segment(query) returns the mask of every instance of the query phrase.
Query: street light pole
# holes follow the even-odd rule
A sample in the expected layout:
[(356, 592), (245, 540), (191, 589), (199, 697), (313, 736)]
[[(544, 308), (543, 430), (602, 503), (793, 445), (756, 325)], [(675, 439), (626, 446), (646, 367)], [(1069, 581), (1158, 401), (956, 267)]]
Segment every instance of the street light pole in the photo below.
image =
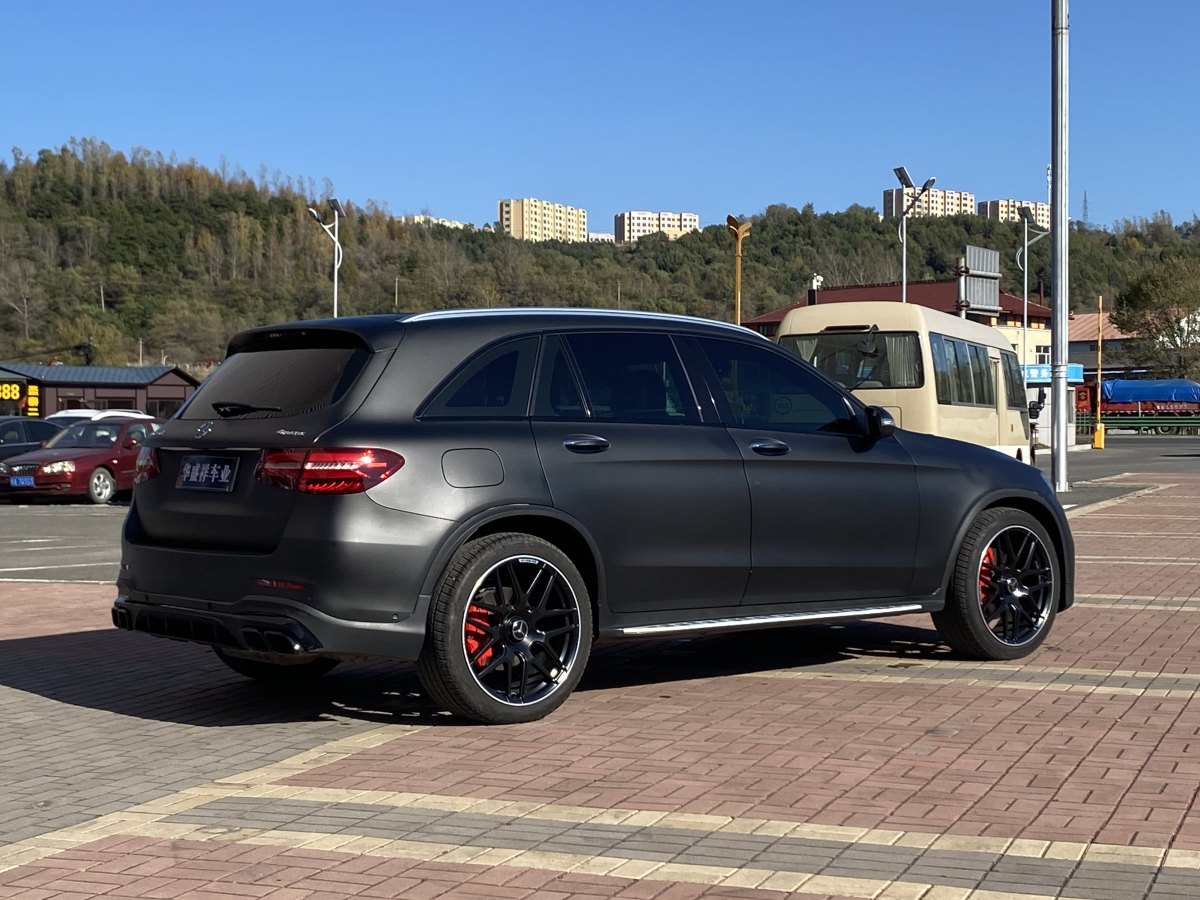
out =
[[(906, 223), (909, 212), (914, 208), (924, 194), (928, 192), (936, 181), (935, 177), (929, 177), (915, 194), (910, 202), (904, 207), (898, 232), (902, 247), (902, 303), (907, 303), (907, 263), (906, 240), (907, 234)], [(894, 172), (904, 189), (916, 189), (905, 167), (895, 167)]]
[(324, 223), (320, 214), (313, 208), (309, 207), (308, 211), (313, 218), (322, 228), (334, 243), (333, 306), (333, 317), (338, 318), (338, 271), (342, 262), (343, 253), (339, 238), (339, 218), (346, 215), (344, 209), (336, 198), (331, 198), (329, 202), (334, 215), (333, 227)]
[(1068, 388), (1067, 379), (1069, 292), (1068, 218), (1069, 68), (1069, 24), (1067, 0), (1052, 0), (1051, 21), (1052, 53), (1052, 188), (1051, 221), (1052, 245), (1051, 270), (1052, 289), (1051, 394), (1053, 413), (1052, 460), (1052, 479), (1055, 490), (1060, 493), (1071, 490), (1067, 475), (1068, 411)]
[(741, 315), (741, 275), (742, 243), (751, 228), (752, 223), (748, 221), (742, 221), (729, 214), (727, 218), (727, 227), (734, 237), (735, 241), (735, 269), (734, 292), (734, 324), (740, 325)]

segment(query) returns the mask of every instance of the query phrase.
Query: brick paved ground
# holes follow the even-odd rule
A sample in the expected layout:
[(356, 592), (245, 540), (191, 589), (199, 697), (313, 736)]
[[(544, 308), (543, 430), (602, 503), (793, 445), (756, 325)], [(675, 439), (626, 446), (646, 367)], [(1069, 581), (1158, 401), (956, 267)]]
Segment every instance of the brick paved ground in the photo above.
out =
[(1, 584), (7, 612), (0, 643), (0, 897), (630, 897), (868, 897), (934, 900), (1064, 897), (1100, 900), (1200, 897), (1200, 475), (1122, 477), (1145, 490), (1072, 515), (1079, 549), (1079, 605), (1058, 621), (1047, 647), (1018, 663), (979, 664), (953, 658), (939, 645), (926, 617), (665, 642), (612, 644), (599, 650), (579, 693), (545, 722), (504, 728), (465, 726), (439, 714), (422, 698), (409, 666), (344, 666), (308, 696), (267, 692), (230, 674), (202, 648), (130, 636), (106, 627), (111, 590), (91, 585)]

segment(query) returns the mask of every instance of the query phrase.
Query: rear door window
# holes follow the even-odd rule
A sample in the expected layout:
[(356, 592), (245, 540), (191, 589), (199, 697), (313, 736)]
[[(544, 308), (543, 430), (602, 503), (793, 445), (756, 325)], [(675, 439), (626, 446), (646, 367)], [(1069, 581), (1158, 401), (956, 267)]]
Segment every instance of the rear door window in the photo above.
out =
[(579, 369), (593, 419), (666, 424), (690, 424), (699, 422), (698, 408), (673, 342), (668, 335), (651, 333), (585, 333), (568, 335), (566, 339)]
[(548, 336), (544, 343), (535, 393), (533, 415), (538, 418), (583, 419), (590, 417), (584, 400), (582, 391), (560, 337)]

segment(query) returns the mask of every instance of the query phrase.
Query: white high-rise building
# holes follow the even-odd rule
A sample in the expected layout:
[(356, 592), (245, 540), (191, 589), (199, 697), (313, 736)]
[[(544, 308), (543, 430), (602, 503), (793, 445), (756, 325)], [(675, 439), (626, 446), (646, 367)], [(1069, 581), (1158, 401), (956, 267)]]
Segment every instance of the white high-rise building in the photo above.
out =
[(571, 242), (586, 242), (588, 238), (586, 210), (533, 198), (503, 199), (498, 202), (498, 220), (502, 231), (518, 239), (534, 241), (557, 240)]
[(699, 214), (686, 212), (668, 212), (626, 211), (614, 215), (614, 229), (616, 242), (621, 243), (633, 242), (644, 236), (661, 232), (673, 240), (688, 232), (700, 230)]
[(978, 201), (977, 212), (980, 216), (1000, 221), (1020, 223), (1021, 219), (1019, 209), (1026, 206), (1031, 210), (1035, 226), (1044, 230), (1049, 230), (1051, 226), (1051, 204), (1027, 200), (1003, 199), (1001, 200)]
[[(976, 213), (975, 198), (973, 193), (932, 188), (924, 193), (909, 212), (909, 217), (938, 217), (958, 215), (972, 215)], [(898, 218), (921, 189), (904, 187), (884, 190), (883, 195), (883, 216), (889, 218)]]

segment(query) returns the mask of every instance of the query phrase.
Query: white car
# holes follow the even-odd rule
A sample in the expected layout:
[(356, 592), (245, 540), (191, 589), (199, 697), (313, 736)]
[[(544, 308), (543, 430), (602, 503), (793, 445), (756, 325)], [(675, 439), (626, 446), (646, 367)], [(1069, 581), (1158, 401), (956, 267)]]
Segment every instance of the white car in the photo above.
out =
[(127, 409), (109, 409), (105, 410), (85, 409), (68, 409), (57, 412), (45, 418), (48, 421), (68, 425), (76, 422), (115, 417), (154, 418), (139, 410)]

